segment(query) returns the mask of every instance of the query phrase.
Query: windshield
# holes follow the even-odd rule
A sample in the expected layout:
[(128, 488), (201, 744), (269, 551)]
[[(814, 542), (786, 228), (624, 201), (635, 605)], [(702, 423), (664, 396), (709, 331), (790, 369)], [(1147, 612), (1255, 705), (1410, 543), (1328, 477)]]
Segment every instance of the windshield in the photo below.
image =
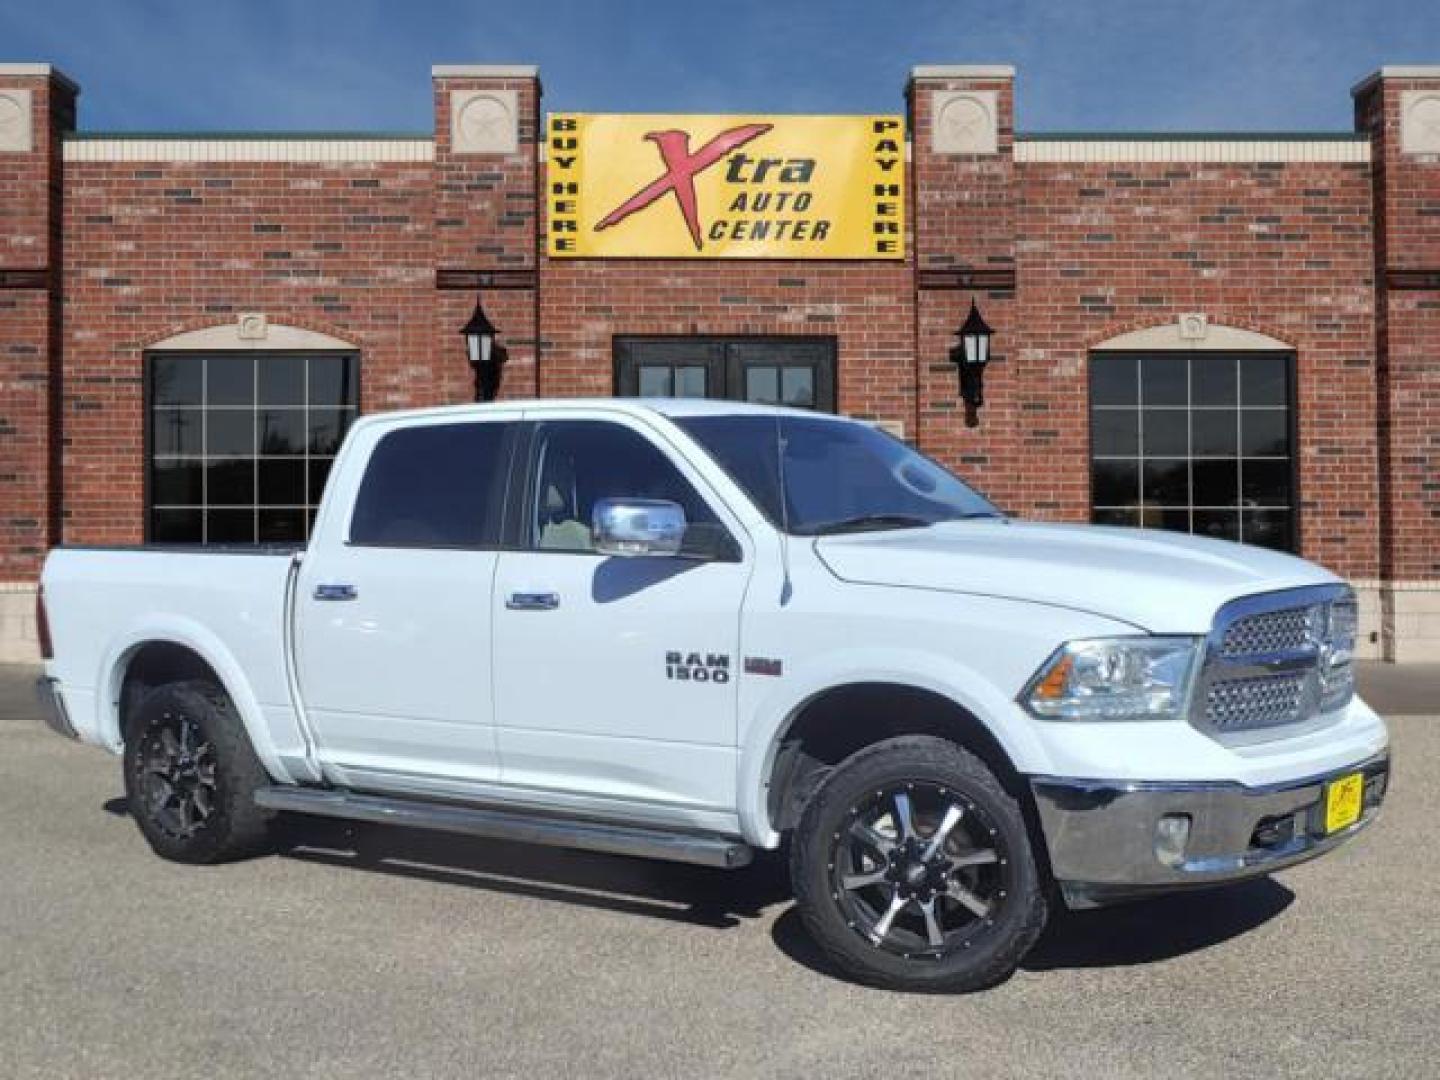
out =
[(797, 535), (928, 526), (937, 522), (980, 517), (1004, 517), (993, 505), (939, 465), (882, 431), (859, 422), (780, 415), (687, 416), (674, 421), (698, 441), (751, 497), (771, 522)]

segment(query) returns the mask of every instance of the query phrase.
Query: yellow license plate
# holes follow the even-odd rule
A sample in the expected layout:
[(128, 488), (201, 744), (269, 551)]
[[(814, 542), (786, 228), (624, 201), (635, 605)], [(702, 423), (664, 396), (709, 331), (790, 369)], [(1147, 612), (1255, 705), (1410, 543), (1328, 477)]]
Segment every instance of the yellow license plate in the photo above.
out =
[(1329, 834), (1353, 825), (1360, 817), (1363, 803), (1364, 779), (1362, 774), (1354, 773), (1337, 779), (1327, 786), (1325, 797), (1325, 832)]

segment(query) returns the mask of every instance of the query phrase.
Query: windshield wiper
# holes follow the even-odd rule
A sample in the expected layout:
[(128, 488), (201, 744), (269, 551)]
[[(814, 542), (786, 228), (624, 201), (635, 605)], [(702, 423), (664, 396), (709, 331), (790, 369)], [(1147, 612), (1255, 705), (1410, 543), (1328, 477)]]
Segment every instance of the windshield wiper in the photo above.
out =
[(911, 515), (892, 513), (860, 515), (818, 525), (806, 530), (815, 535), (830, 535), (842, 533), (894, 529), (925, 528), (935, 524), (932, 520)]

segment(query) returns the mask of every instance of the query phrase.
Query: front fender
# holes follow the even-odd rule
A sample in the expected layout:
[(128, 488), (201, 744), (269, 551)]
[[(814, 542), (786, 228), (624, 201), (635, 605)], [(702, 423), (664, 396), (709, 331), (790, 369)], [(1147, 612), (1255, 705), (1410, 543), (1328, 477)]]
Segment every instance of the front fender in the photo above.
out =
[(271, 777), (281, 782), (297, 782), (277, 754), (264, 719), (264, 713), (241, 666), (223, 640), (198, 622), (183, 615), (147, 615), (129, 625), (113, 640), (105, 653), (94, 684), (97, 688), (93, 723), (98, 743), (118, 754), (123, 748), (119, 708), (125, 673), (131, 659), (141, 647), (151, 644), (170, 644), (186, 648), (201, 658), (215, 673), (234, 706), (257, 756)]
[(1044, 772), (1045, 749), (1024, 715), (1008, 694), (954, 656), (915, 649), (867, 649), (835, 650), (817, 662), (807, 663), (804, 675), (772, 689), (750, 709), (750, 722), (742, 733), (739, 765), (739, 819), (746, 839), (757, 846), (774, 849), (781, 839), (770, 823), (768, 807), (769, 779), (784, 731), (801, 708), (827, 690), (862, 683), (890, 683), (927, 691), (948, 699), (973, 715), (993, 736), (1019, 772)]

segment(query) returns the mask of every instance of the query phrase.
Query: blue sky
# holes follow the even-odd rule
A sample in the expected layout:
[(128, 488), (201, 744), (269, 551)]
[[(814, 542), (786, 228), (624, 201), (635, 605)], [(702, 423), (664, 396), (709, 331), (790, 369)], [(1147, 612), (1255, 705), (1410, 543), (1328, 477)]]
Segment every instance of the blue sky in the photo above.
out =
[(1348, 88), (1381, 63), (1440, 63), (1440, 0), (1050, 0), (795, 2), (788, 0), (631, 2), (299, 0), (0, 0), (0, 61), (53, 61), (82, 85), (81, 128), (96, 130), (431, 130), (428, 71), (431, 63), (524, 62), (540, 64), (547, 108), (586, 111), (715, 112), (898, 112), (905, 75), (914, 63), (1007, 62), (1017, 64), (1018, 127), (1022, 130), (1349, 130), (1351, 123)]

